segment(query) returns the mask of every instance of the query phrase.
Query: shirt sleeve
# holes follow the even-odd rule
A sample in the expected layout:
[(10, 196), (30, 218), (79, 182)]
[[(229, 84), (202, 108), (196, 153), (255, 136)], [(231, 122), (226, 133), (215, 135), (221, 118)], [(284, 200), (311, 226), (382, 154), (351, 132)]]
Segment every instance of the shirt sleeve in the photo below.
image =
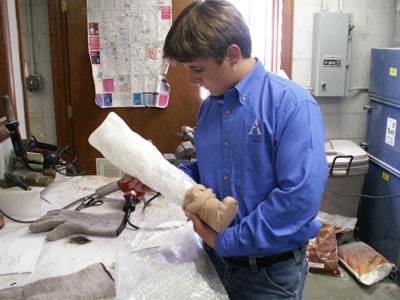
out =
[(188, 175), (195, 181), (198, 183), (200, 182), (198, 167), (197, 162), (193, 162), (189, 163), (180, 163), (178, 166), (178, 168)]

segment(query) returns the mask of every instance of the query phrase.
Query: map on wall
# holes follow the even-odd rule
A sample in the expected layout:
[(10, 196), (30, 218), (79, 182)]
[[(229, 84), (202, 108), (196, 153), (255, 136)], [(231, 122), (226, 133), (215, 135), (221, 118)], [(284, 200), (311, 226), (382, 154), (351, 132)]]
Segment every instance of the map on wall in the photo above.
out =
[(162, 50), (164, 41), (172, 22), (172, 13), (171, 0), (87, 0), (88, 38), (88, 47), (96, 93), (96, 104), (101, 107), (167, 107), (169, 98), (169, 86), (165, 76), (169, 65), (162, 59)]

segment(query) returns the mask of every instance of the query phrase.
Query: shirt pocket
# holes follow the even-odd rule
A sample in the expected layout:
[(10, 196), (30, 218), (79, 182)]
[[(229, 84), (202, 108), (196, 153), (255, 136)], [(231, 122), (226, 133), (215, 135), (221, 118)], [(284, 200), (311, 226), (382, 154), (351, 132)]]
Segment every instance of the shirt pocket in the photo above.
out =
[(272, 149), (267, 143), (249, 142), (240, 142), (235, 143), (234, 156), (234, 161), (233, 174), (235, 190), (239, 198), (245, 201), (250, 210), (266, 199), (268, 195), (275, 185), (274, 168), (272, 163), (273, 159)]

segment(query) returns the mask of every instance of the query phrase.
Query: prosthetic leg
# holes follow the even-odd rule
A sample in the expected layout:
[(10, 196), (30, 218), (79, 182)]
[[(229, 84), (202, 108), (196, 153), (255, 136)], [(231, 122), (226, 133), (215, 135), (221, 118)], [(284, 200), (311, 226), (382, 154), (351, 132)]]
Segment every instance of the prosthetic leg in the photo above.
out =
[[(89, 137), (89, 143), (94, 147), (115, 166), (125, 173), (135, 177), (143, 183), (154, 190), (159, 192), (167, 199), (186, 209), (183, 205), (186, 193), (197, 184), (196, 182), (182, 171), (169, 163), (152, 143), (144, 139), (138, 134), (131, 130), (123, 120), (112, 111), (103, 122)], [(237, 201), (230, 197), (231, 200), (227, 204), (215, 198), (207, 203), (214, 203), (212, 209), (207, 209), (210, 204), (205, 204), (201, 210), (193, 212), (198, 214), (200, 218), (216, 231), (221, 232), (231, 223), (237, 212)], [(210, 217), (214, 213), (219, 216), (219, 222), (211, 222)], [(223, 211), (217, 212), (218, 208)], [(204, 215), (210, 216), (205, 219)], [(204, 214), (200, 211), (204, 210)], [(230, 213), (223, 213), (226, 211)]]

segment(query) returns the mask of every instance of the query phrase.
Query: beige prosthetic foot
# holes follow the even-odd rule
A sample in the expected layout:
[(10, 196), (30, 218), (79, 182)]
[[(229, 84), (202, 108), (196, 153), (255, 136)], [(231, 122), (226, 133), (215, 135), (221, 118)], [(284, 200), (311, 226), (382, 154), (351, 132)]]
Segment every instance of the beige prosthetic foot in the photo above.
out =
[(236, 200), (232, 197), (225, 197), (221, 202), (211, 190), (200, 184), (196, 184), (186, 192), (184, 201), (182, 207), (184, 211), (189, 211), (198, 214), (201, 219), (217, 232), (222, 232), (229, 226), (236, 215), (238, 211), (238, 205)]

